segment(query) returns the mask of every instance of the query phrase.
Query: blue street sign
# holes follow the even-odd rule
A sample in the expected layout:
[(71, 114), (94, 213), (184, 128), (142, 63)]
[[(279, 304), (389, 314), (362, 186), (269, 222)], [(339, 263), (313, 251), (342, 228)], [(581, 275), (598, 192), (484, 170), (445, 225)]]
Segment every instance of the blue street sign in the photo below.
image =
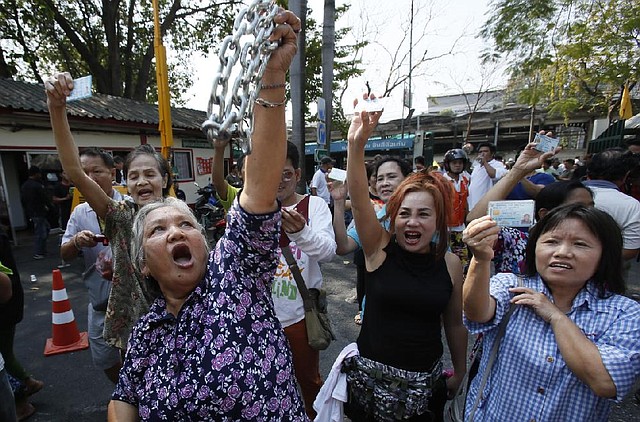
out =
[(321, 122), (318, 122), (317, 127), (317, 144), (322, 146), (326, 145), (326, 127), (325, 123)]
[(322, 122), (326, 122), (326, 115), (325, 113), (326, 105), (325, 101), (323, 97), (318, 97), (317, 100), (317, 107), (318, 111), (317, 112), (319, 121)]

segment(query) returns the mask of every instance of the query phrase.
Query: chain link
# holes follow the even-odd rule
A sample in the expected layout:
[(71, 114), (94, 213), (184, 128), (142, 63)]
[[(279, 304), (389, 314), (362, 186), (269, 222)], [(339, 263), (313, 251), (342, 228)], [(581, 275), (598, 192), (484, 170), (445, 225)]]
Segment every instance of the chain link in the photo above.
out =
[[(249, 6), (241, 9), (235, 20), (233, 33), (225, 37), (222, 42), (219, 54), (219, 67), (215, 76), (207, 110), (208, 119), (203, 123), (202, 128), (210, 141), (214, 143), (228, 140), (237, 141), (245, 154), (251, 154), (251, 134), (253, 130), (253, 107), (260, 90), (260, 83), (272, 51), (278, 47), (278, 43), (267, 41), (275, 27), (273, 20), (280, 8), (271, 0), (253, 0)], [(239, 72), (234, 81), (231, 73)], [(231, 81), (233, 86), (228, 89)]]

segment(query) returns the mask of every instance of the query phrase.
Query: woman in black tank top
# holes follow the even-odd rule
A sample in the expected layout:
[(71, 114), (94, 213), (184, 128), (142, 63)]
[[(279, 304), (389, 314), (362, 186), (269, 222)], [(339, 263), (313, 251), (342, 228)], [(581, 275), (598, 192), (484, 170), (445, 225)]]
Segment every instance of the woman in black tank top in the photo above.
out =
[[(344, 410), (353, 421), (405, 420), (426, 421), (442, 421), (442, 412), (447, 396), (452, 397), (466, 372), (467, 331), (462, 323), (462, 267), (458, 258), (447, 250), (447, 220), (452, 194), (450, 185), (437, 173), (415, 173), (403, 181), (387, 204), (387, 216), (390, 222), (389, 233), (380, 225), (370, 204), (364, 160), (364, 148), (382, 113), (363, 111), (355, 114), (349, 130), (347, 173), (353, 213), (364, 252), (367, 272), (367, 295), (364, 322), (357, 342), (360, 356), (345, 361), (350, 398)], [(441, 324), (445, 330), (455, 372), (446, 382), (442, 376), (442, 358)], [(404, 390), (397, 385), (409, 385)]]

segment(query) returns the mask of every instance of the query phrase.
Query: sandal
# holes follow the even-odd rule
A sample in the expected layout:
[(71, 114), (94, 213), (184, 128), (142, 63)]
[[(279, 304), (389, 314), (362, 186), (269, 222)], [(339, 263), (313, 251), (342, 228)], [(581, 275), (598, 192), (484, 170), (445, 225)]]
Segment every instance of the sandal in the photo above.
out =
[(355, 315), (354, 319), (354, 323), (357, 325), (362, 325), (362, 317), (360, 312), (359, 312)]

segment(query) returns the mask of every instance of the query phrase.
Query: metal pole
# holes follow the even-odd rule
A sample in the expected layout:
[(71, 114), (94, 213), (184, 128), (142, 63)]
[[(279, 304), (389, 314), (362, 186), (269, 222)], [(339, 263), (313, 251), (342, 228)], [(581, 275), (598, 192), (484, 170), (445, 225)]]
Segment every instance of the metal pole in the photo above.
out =
[[(305, 31), (303, 30), (298, 35), (298, 52), (294, 57), (291, 65), (290, 76), (290, 91), (292, 106), (292, 133), (291, 140), (297, 147), (302, 158), (300, 161), (300, 167), (302, 176), (298, 188), (299, 193), (306, 190), (306, 184), (305, 177), (306, 173), (305, 144), (304, 104), (305, 90), (304, 82), (305, 66)], [(289, 9), (301, 19), (302, 27), (304, 29), (306, 25), (306, 0), (289, 0)]]
[(335, 0), (324, 0), (324, 11), (322, 45), (322, 90), (325, 101), (325, 117), (326, 139), (326, 145), (327, 155), (331, 153), (332, 112), (334, 68), (335, 46)]
[[(411, 111), (412, 105), (412, 46), (413, 32), (414, 10), (414, 1), (412, 0), (411, 3), (410, 26), (410, 41), (409, 50), (410, 48), (409, 55), (409, 78), (408, 76), (409, 85), (408, 89), (409, 95), (409, 104), (408, 106)], [(409, 116), (408, 126), (409, 126), (408, 132), (410, 135), (411, 129), (410, 131), (411, 123)]]

